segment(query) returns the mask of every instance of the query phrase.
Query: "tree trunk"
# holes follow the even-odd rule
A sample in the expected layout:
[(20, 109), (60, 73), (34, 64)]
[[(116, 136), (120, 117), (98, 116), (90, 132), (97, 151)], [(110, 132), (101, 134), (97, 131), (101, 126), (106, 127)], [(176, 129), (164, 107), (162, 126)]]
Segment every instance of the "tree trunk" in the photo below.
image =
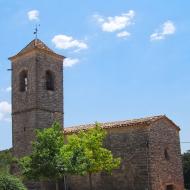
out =
[(89, 180), (90, 190), (93, 190), (92, 181), (92, 173), (89, 173)]
[(60, 181), (56, 180), (56, 190), (59, 190), (59, 182)]
[(45, 182), (44, 181), (40, 181), (40, 188), (41, 190), (45, 190)]
[(67, 189), (66, 176), (64, 174), (64, 190), (68, 190)]

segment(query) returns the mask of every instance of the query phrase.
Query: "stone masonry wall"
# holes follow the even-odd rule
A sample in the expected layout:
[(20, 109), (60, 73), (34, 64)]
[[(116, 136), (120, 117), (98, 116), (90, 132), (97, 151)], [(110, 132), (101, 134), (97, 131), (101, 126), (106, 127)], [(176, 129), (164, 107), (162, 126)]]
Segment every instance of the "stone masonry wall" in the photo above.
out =
[(14, 114), (12, 119), (13, 125), (13, 155), (17, 157), (21, 157), (27, 155), (31, 150), (31, 141), (35, 140), (34, 139), (34, 131), (35, 127), (36, 115), (35, 111), (26, 111), (18, 114)]
[[(107, 129), (108, 135), (105, 142), (105, 146), (113, 152), (114, 156), (123, 158), (120, 168), (114, 170), (111, 176), (105, 173), (101, 173), (93, 175), (93, 185), (95, 190), (163, 190), (167, 190), (166, 185), (173, 185), (173, 190), (183, 190), (183, 178), (181, 157), (179, 135), (179, 129), (168, 119), (164, 118), (157, 121), (148, 126), (135, 126), (129, 127), (127, 126), (123, 128), (120, 127), (116, 128)], [(79, 176), (71, 176), (68, 180), (70, 190), (89, 190), (89, 183), (88, 176), (81, 177)]]
[(173, 185), (173, 190), (182, 190), (184, 189), (183, 182), (183, 176), (181, 156), (180, 145), (179, 134), (179, 130), (167, 120), (163, 119), (155, 123), (153, 127), (150, 127), (149, 154), (149, 161), (150, 175), (151, 189), (154, 190), (165, 190), (167, 185)]
[[(29, 154), (31, 150), (31, 143), (35, 138), (34, 130), (40, 128), (45, 128), (50, 127), (55, 120), (59, 121), (62, 126), (63, 122), (63, 60), (55, 58), (53, 55), (50, 55), (42, 51), (35, 50), (20, 57), (13, 61), (12, 66), (12, 108), (13, 138), (13, 153), (16, 157), (20, 157)], [(19, 85), (20, 85), (19, 74), (24, 70), (26, 70), (28, 74), (28, 89), (24, 92), (20, 92)], [(55, 91), (50, 91), (46, 90), (46, 82), (45, 78), (46, 74), (46, 71), (52, 71), (54, 76)]]
[[(37, 86), (36, 93), (37, 98), (36, 100), (36, 104), (39, 109), (48, 110), (52, 112), (58, 112), (63, 113), (63, 61), (57, 60), (55, 58), (43, 53), (38, 52), (37, 54), (36, 65), (36, 73), (32, 74), (37, 76), (37, 81), (36, 88)], [(47, 91), (46, 88), (46, 79), (45, 75), (46, 71), (50, 71), (53, 73), (54, 79), (54, 91)]]
[[(114, 170), (111, 176), (105, 173), (97, 174), (93, 176), (93, 183), (94, 189), (105, 190), (139, 190), (146, 189), (148, 185), (147, 161), (148, 157), (147, 156), (147, 128), (142, 126), (135, 126), (137, 127), (115, 128), (111, 129), (107, 129), (108, 135), (106, 139), (105, 146), (112, 151), (115, 157), (121, 157), (122, 159), (121, 165), (118, 169)], [(87, 175), (83, 177), (77, 176), (73, 176), (69, 178), (69, 186), (70, 190), (89, 190), (89, 184)]]

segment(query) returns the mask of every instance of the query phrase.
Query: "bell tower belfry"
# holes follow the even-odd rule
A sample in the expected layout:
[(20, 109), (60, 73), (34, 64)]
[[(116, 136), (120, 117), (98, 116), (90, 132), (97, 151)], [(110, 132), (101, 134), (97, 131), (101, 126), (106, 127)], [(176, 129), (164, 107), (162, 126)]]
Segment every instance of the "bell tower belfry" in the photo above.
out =
[(14, 156), (19, 157), (26, 155), (31, 152), (31, 143), (35, 137), (35, 129), (41, 129), (46, 128), (51, 126), (54, 121), (59, 121), (63, 126), (63, 64), (64, 56), (57, 54), (47, 47), (43, 42), (38, 39), (34, 39), (36, 40), (31, 41), (28, 45), (17, 54), (9, 58), (12, 63), (12, 118), (13, 152)]

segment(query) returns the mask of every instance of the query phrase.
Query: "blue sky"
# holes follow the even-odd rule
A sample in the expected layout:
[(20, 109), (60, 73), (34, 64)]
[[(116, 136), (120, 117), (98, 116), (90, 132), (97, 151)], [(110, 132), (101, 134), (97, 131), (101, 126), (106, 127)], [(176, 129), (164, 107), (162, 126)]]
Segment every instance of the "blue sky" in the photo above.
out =
[[(189, 76), (190, 66), (190, 22), (189, 1), (141, 0), (114, 0), (104, 1), (100, 0), (92, 1), (72, 0), (68, 1), (58, 0), (40, 0), (27, 1), (21, 0), (0, 0), (0, 24), (1, 28), (0, 33), (1, 37), (0, 42), (0, 133), (0, 149), (11, 147), (11, 121), (10, 123), (11, 92), (10, 85), (11, 73), (6, 69), (10, 68), (10, 62), (6, 59), (15, 54), (34, 38), (33, 33), (35, 24), (40, 24), (39, 38), (55, 51), (67, 57), (65, 64), (64, 79), (65, 126), (69, 126), (97, 121), (103, 122), (108, 121), (123, 120), (161, 114), (165, 114), (177, 124), (181, 127), (181, 142), (190, 141), (190, 74)], [(190, 144), (182, 144), (182, 151), (190, 149)]]

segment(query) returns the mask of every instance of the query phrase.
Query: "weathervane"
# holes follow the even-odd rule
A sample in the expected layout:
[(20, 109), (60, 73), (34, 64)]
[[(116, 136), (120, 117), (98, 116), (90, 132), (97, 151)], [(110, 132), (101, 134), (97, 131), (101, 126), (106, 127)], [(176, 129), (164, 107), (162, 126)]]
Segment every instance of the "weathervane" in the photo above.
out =
[(38, 25), (36, 24), (35, 30), (33, 34), (35, 35), (35, 38), (37, 41), (38, 37), (38, 33), (40, 25), (41, 24)]

